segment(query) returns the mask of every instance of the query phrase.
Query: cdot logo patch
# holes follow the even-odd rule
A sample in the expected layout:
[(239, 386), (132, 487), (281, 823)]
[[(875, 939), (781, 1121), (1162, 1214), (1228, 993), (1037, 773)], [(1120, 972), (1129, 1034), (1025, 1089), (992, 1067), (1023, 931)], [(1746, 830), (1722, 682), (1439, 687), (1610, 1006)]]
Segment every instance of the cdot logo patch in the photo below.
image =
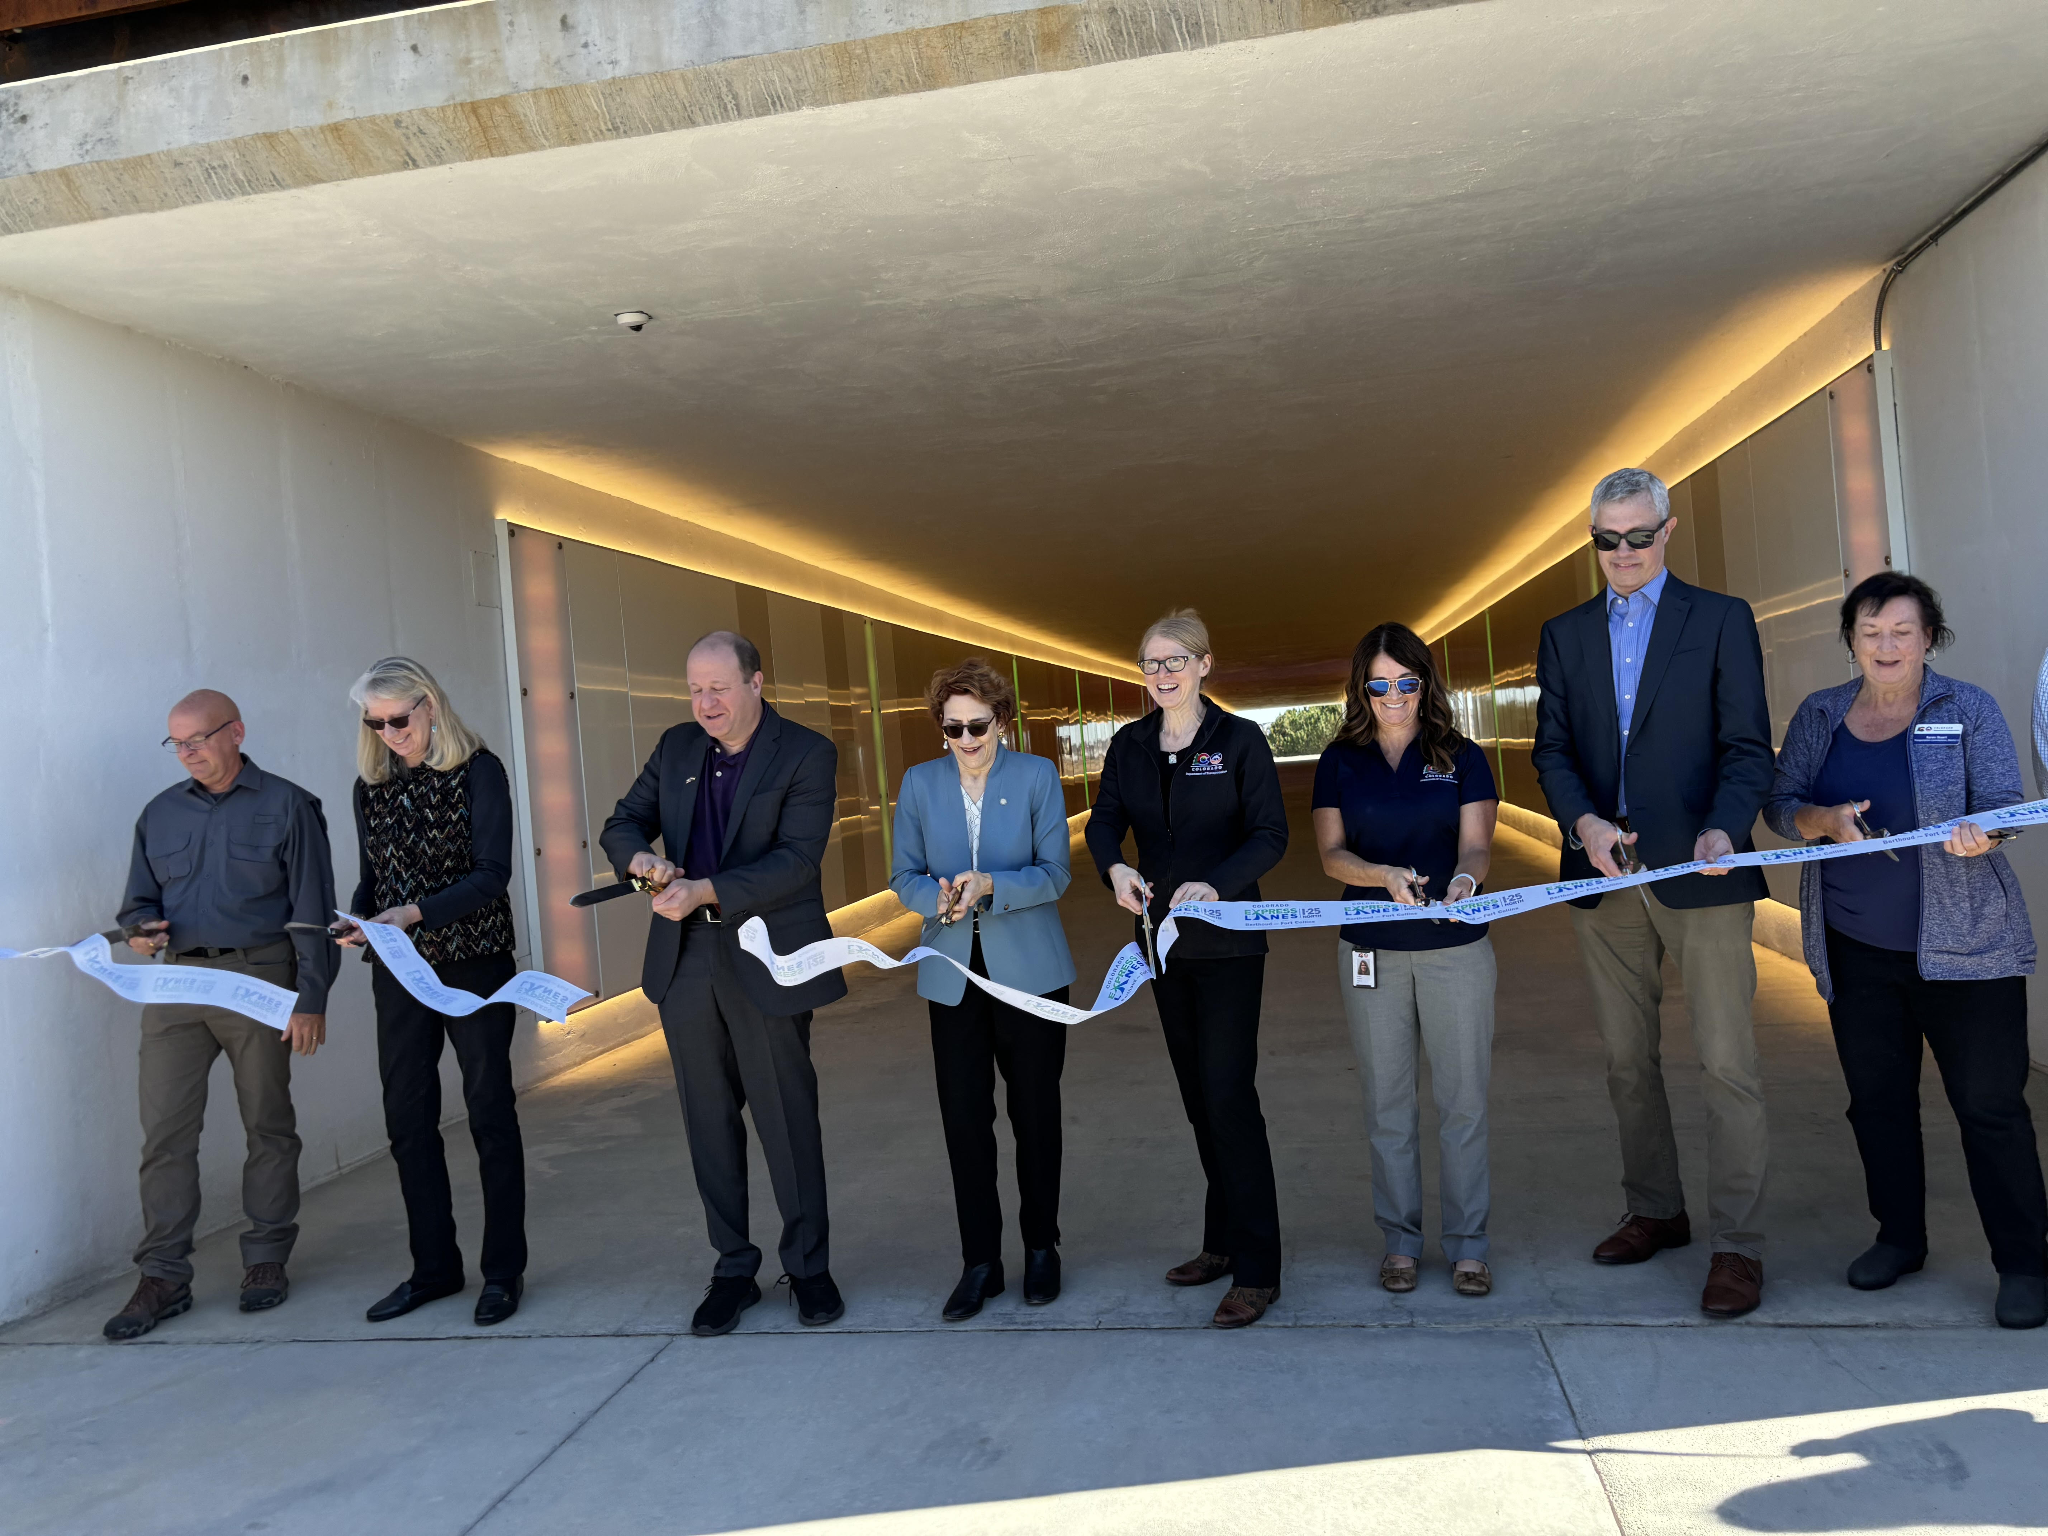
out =
[(1222, 752), (1199, 752), (1194, 754), (1188, 771), (1189, 775), (1220, 775), (1226, 772)]

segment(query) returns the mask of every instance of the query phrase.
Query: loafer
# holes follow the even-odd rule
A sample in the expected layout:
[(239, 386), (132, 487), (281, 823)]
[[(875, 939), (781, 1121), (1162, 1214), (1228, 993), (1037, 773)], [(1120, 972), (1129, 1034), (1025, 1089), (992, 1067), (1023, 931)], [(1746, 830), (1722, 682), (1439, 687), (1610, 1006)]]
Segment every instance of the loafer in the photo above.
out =
[(191, 1310), (192, 1296), (189, 1285), (145, 1274), (140, 1277), (136, 1290), (124, 1307), (103, 1325), (103, 1336), (110, 1340), (125, 1341), (150, 1332), (159, 1322)]
[(1691, 1240), (1689, 1217), (1683, 1210), (1669, 1220), (1630, 1213), (1626, 1216), (1614, 1232), (1594, 1248), (1592, 1256), (1595, 1262), (1607, 1265), (1624, 1265), (1645, 1262), (1662, 1250), (1686, 1247)]
[(1723, 1318), (1739, 1317), (1755, 1310), (1760, 1303), (1763, 1283), (1763, 1268), (1761, 1261), (1733, 1252), (1717, 1252), (1712, 1257), (1708, 1279), (1703, 1290), (1701, 1308), (1708, 1315)]
[(845, 1307), (841, 1293), (829, 1273), (822, 1271), (814, 1276), (799, 1278), (791, 1277), (791, 1297), (797, 1309), (799, 1322), (806, 1326), (821, 1326), (837, 1321), (844, 1315)]
[(1454, 1290), (1461, 1295), (1471, 1297), (1484, 1297), (1490, 1294), (1492, 1287), (1491, 1269), (1480, 1261), (1476, 1269), (1454, 1268), (1452, 1277)]
[(281, 1304), (289, 1295), (289, 1283), (283, 1264), (273, 1262), (265, 1262), (249, 1266), (245, 1271), (239, 1296), (239, 1310), (247, 1314), (270, 1309)]
[(1995, 1309), (1995, 1318), (2000, 1327), (2010, 1329), (2030, 1329), (2042, 1327), (2048, 1320), (2048, 1281), (2041, 1276), (2002, 1274)]
[(1851, 1287), (1864, 1291), (1874, 1291), (1891, 1287), (1901, 1276), (1920, 1271), (1924, 1266), (1926, 1254), (1924, 1249), (1916, 1252), (1880, 1242), (1874, 1244), (1850, 1263), (1846, 1278)]
[(1388, 1255), (1383, 1260), (1379, 1270), (1379, 1280), (1384, 1289), (1393, 1293), (1406, 1293), (1415, 1290), (1418, 1282), (1419, 1262), (1414, 1261), (1404, 1264), (1397, 1262), (1397, 1256)]
[(1002, 1293), (1006, 1287), (1001, 1261), (966, 1266), (959, 1280), (944, 1306), (942, 1316), (945, 1321), (958, 1322), (971, 1319), (981, 1311), (984, 1301)]
[(1022, 1291), (1024, 1301), (1029, 1305), (1046, 1305), (1057, 1298), (1061, 1288), (1061, 1263), (1056, 1247), (1039, 1250), (1027, 1250), (1026, 1267)]
[(466, 1286), (462, 1280), (433, 1285), (420, 1285), (408, 1278), (365, 1311), (369, 1322), (382, 1322), (396, 1319), (429, 1302), (460, 1293)]
[(1258, 1321), (1279, 1295), (1280, 1288), (1277, 1284), (1269, 1288), (1233, 1286), (1227, 1291), (1212, 1317), (1212, 1326), (1223, 1329), (1242, 1328)]
[(691, 1333), (701, 1337), (721, 1336), (732, 1331), (743, 1311), (759, 1302), (762, 1294), (755, 1279), (750, 1276), (714, 1276), (708, 1285), (703, 1299), (692, 1318)]
[(482, 1289), (474, 1311), (474, 1320), (477, 1325), (487, 1327), (499, 1324), (516, 1314), (523, 1294), (523, 1277), (516, 1276), (506, 1282), (487, 1282)]
[(1233, 1262), (1230, 1257), (1213, 1253), (1205, 1249), (1194, 1258), (1169, 1270), (1165, 1277), (1167, 1284), (1184, 1287), (1205, 1286), (1232, 1272)]

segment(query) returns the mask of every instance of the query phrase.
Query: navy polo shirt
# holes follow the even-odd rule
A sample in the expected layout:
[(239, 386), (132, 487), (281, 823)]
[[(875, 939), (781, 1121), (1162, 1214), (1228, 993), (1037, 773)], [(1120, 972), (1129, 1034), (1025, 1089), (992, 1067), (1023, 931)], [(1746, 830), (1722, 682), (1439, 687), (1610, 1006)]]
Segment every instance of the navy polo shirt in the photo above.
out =
[[(1368, 862), (1409, 868), (1429, 878), (1422, 892), (1442, 900), (1458, 862), (1461, 809), (1468, 803), (1498, 799), (1494, 777), (1483, 750), (1467, 739), (1458, 750), (1449, 773), (1425, 765), (1419, 744), (1411, 741), (1398, 767), (1389, 767), (1377, 744), (1332, 743), (1319, 757), (1311, 807), (1338, 809), (1342, 814), (1347, 850)], [(1451, 948), (1475, 942), (1486, 934), (1488, 925), (1408, 921), (1346, 925), (1340, 936), (1361, 948), (1412, 951)], [(1346, 900), (1390, 900), (1390, 893), (1383, 887), (1345, 887)]]
[(738, 785), (759, 731), (741, 751), (728, 755), (714, 743), (706, 755), (700, 779), (684, 863), (684, 874), (691, 879), (708, 879), (719, 873), (727, 828)]
[[(1851, 938), (1880, 949), (1917, 952), (1921, 919), (1920, 847), (1897, 849), (1897, 863), (1878, 854), (1819, 862), (1825, 923)], [(1845, 722), (1835, 731), (1828, 753), (1809, 791), (1813, 805), (1832, 806), (1865, 799), (1871, 802), (1864, 816), (1869, 827), (1897, 834), (1918, 828), (1908, 756), (1909, 729), (1874, 743), (1856, 738)]]

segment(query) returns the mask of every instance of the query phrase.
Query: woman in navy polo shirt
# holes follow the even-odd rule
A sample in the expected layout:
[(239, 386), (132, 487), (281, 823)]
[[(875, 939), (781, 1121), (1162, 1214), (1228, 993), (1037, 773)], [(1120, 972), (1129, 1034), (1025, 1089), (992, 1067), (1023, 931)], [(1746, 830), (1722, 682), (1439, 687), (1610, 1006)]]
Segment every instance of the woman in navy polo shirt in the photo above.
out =
[[(1453, 1288), (1465, 1296), (1489, 1295), (1487, 1105), (1494, 1020), (1495, 959), (1486, 926), (1445, 920), (1366, 923), (1342, 928), (1338, 952), (1340, 988), (1362, 1076), (1372, 1154), (1375, 1219), (1387, 1242), (1380, 1283), (1394, 1293), (1414, 1290), (1423, 1247), (1417, 1042), (1427, 1051), (1440, 1123), (1441, 1244), (1453, 1265)], [(1354, 651), (1343, 726), (1318, 763), (1313, 796), (1313, 824), (1325, 873), (1345, 883), (1345, 899), (1452, 903), (1478, 894), (1488, 870), (1499, 801), (1485, 753), (1455, 729), (1445, 690), (1426, 644), (1408, 627), (1390, 622), (1370, 630)]]
[[(2000, 1281), (1994, 1316), (2003, 1327), (2032, 1329), (2048, 1321), (2048, 1200), (2026, 1090), (2029, 1074), (2026, 980), (2035, 969), (2036, 945), (2018, 880), (1998, 845), (1973, 821), (1963, 821), (1945, 843), (1804, 865), (1800, 889), (1804, 954), (1825, 1000), (1850, 1096), (1848, 1114), (1864, 1167), (1869, 1210), (1879, 1224), (1875, 1243), (1848, 1265), (1848, 1284), (1862, 1290), (1883, 1289), (1923, 1266), (1928, 1248), (1920, 1100), (1922, 1054), (1931, 1049), (1960, 1130), (1970, 1182)], [(2022, 801), (2018, 756), (1998, 703), (1982, 689), (1936, 672), (1925, 659), (1951, 640), (1936, 593), (1917, 577), (1886, 570), (1859, 582), (1842, 604), (1840, 632), (1859, 677), (1807, 696), (1787, 726), (1765, 819), (1782, 837), (1857, 842), (1870, 830), (1899, 833)]]

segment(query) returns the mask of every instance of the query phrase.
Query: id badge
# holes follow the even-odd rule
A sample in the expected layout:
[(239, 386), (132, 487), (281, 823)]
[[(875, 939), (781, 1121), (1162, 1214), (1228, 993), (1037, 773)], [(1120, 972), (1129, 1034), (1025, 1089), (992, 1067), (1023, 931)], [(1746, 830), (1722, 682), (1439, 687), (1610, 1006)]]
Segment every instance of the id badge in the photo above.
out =
[(1353, 950), (1353, 986), (1363, 988), (1376, 988), (1376, 952), (1369, 950)]

